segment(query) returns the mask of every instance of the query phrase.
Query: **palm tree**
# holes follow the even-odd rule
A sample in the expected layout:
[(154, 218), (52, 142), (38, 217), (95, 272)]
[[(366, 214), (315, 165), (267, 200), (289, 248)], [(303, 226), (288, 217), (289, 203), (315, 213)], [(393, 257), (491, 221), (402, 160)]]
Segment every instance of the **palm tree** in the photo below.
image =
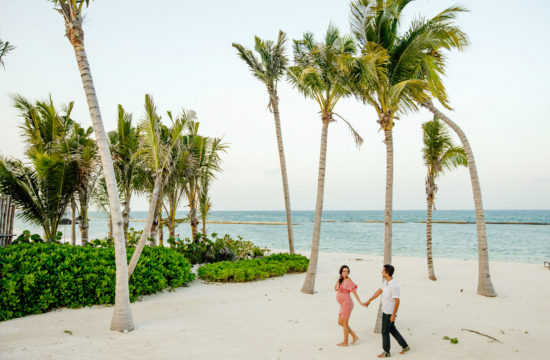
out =
[(70, 137), (67, 141), (69, 155), (76, 161), (78, 169), (78, 176), (77, 197), (79, 204), (79, 228), (81, 236), (81, 244), (85, 246), (88, 242), (88, 233), (89, 225), (88, 210), (91, 195), (99, 175), (99, 167), (97, 153), (97, 145), (91, 137), (93, 131), (91, 127), (84, 129), (77, 123), (75, 123)]
[(98, 210), (104, 213), (108, 216), (109, 221), (108, 222), (108, 233), (107, 238), (112, 240), (112, 222), (109, 209), (109, 201), (105, 179), (101, 177), (97, 179), (96, 184), (92, 191), (91, 196), (91, 201), (95, 206)]
[(84, 45), (84, 34), (82, 26), (82, 13), (84, 5), (88, 6), (90, 0), (50, 0), (55, 4), (55, 9), (63, 16), (65, 23), (66, 35), (74, 49), (76, 58), (88, 104), (104, 175), (108, 191), (111, 217), (113, 224), (115, 251), (116, 274), (115, 301), (113, 316), (111, 323), (111, 330), (122, 331), (132, 331), (134, 326), (129, 297), (128, 273), (122, 216), (115, 174), (109, 148), (107, 136), (103, 124), (98, 101), (89, 64)]
[[(166, 173), (166, 178), (164, 186), (162, 190), (162, 205), (167, 215), (166, 224), (168, 228), (170, 237), (175, 237), (175, 230), (177, 225), (187, 220), (187, 218), (181, 219), (177, 219), (177, 209), (186, 193), (187, 183), (194, 173), (196, 166), (193, 154), (189, 147), (185, 136), (182, 136), (172, 149), (171, 158), (171, 166)], [(175, 120), (170, 110), (167, 114), (172, 122), (179, 121), (185, 124), (190, 124), (198, 118), (194, 110), (183, 110), (181, 115), (175, 118)]]
[[(288, 81), (306, 97), (314, 99), (319, 106), (320, 110), (322, 127), (317, 192), (311, 254), (306, 278), (301, 291), (310, 294), (314, 292), (315, 279), (319, 248), (324, 192), (324, 185), (326, 162), (328, 127), (330, 122), (335, 121), (335, 116), (341, 117), (334, 112), (335, 106), (340, 99), (351, 94), (347, 86), (346, 86), (349, 68), (347, 66), (355, 52), (355, 45), (351, 36), (340, 36), (338, 29), (330, 25), (326, 33), (324, 42), (316, 42), (312, 33), (305, 33), (302, 40), (294, 40), (294, 65), (288, 68)], [(357, 145), (362, 144), (362, 139), (350, 125), (351, 130)]]
[(409, 1), (405, 0), (388, 1), (384, 2), (371, 0), (356, 0), (351, 3), (351, 14), (350, 18), (352, 31), (360, 46), (362, 56), (372, 56), (378, 54), (384, 59), (378, 65), (383, 67), (383, 72), (376, 68), (378, 76), (371, 78), (365, 78), (360, 72), (353, 85), (355, 95), (363, 102), (374, 107), (378, 116), (377, 121), (384, 133), (384, 142), (386, 146), (386, 173), (384, 263), (391, 264), (393, 184), (393, 132), (394, 122), (399, 113), (418, 109), (416, 103), (427, 98), (424, 81), (414, 78), (412, 71), (422, 59), (423, 53), (416, 53), (416, 48), (407, 45), (415, 45), (414, 41), (419, 36), (425, 37), (429, 35), (416, 28), (418, 21), (413, 21), (410, 30), (403, 35), (397, 33), (401, 13)]
[(497, 295), (492, 284), (490, 276), (488, 254), (488, 248), (486, 230), (481, 191), (477, 170), (473, 153), (468, 140), (465, 134), (459, 126), (443, 113), (437, 109), (431, 101), (427, 100), (421, 104), (432, 112), (436, 116), (443, 121), (456, 132), (460, 139), (466, 155), (472, 185), (476, 217), (476, 222), (478, 241), (478, 284), (477, 293), (482, 296), (493, 297)]
[(29, 223), (42, 226), (44, 233), (44, 240), (49, 241), (55, 241), (58, 227), (77, 185), (77, 167), (75, 162), (67, 162), (64, 156), (59, 153), (35, 153), (31, 159), (30, 167), (19, 160), (13, 160), (5, 158), (0, 158), (0, 194), (11, 196), (19, 212), (17, 216)]
[(122, 203), (123, 208), (122, 212), (125, 236), (126, 238), (129, 226), (129, 219), (132, 193), (140, 186), (143, 176), (140, 171), (140, 164), (139, 157), (136, 156), (139, 148), (139, 135), (137, 129), (132, 124), (132, 114), (126, 112), (120, 103), (118, 107), (117, 130), (113, 130), (108, 134), (110, 142), (111, 154), (113, 160), (113, 164), (121, 196), (123, 200)]
[(433, 265), (432, 254), (432, 210), (435, 210), (434, 202), (436, 193), (438, 189), (436, 182), (437, 178), (447, 170), (449, 171), (460, 166), (467, 166), (467, 159), (463, 148), (455, 146), (453, 143), (447, 127), (435, 116), (433, 120), (423, 124), (423, 141), (424, 145), (422, 151), (424, 162), (427, 168), (426, 184), (427, 206), (427, 259), (429, 279), (436, 281)]
[(216, 173), (221, 171), (221, 153), (227, 150), (228, 144), (222, 142), (222, 138), (212, 138), (198, 135), (199, 123), (195, 121), (188, 122), (188, 134), (183, 138), (185, 146), (189, 150), (193, 160), (190, 164), (194, 167), (190, 171), (185, 186), (185, 191), (189, 207), (189, 219), (191, 228), (192, 238), (194, 239), (198, 232), (198, 226), (199, 222), (197, 216), (199, 209), (199, 199), (201, 192), (201, 184), (203, 184), (205, 179), (209, 180), (214, 178)]
[(199, 202), (199, 209), (202, 222), (202, 233), (207, 236), (206, 227), (206, 221), (209, 213), (212, 207), (212, 201), (209, 195), (209, 190), (210, 180), (208, 177), (204, 177), (201, 181), (200, 187)]
[(9, 41), (5, 41), (5, 42), (0, 39), (0, 63), (4, 68), (5, 66), (4, 61), (3, 61), (5, 56), (14, 49), (14, 46), (10, 44), (10, 42)]
[[(153, 221), (157, 215), (157, 208), (160, 208), (159, 197), (165, 176), (163, 172), (167, 171), (172, 166), (171, 159), (172, 148), (178, 144), (185, 125), (182, 118), (177, 118), (169, 129), (162, 125), (160, 116), (157, 114), (155, 105), (150, 95), (146, 93), (145, 98), (145, 115), (139, 125), (139, 129), (142, 136), (141, 148), (138, 154), (146, 159), (152, 170), (154, 181), (154, 185), (149, 204), (148, 215), (145, 226), (129, 264), (128, 269), (130, 277), (136, 266), (149, 234)], [(164, 132), (164, 137), (160, 134)]]
[(3, 180), (5, 191), (13, 192), (14, 201), (23, 212), (23, 218), (33, 223), (40, 223), (44, 229), (45, 237), (48, 241), (53, 240), (57, 233), (57, 227), (76, 190), (78, 169), (78, 165), (72, 153), (66, 150), (66, 140), (76, 125), (70, 117), (73, 107), (73, 102), (63, 107), (64, 114), (60, 114), (55, 107), (51, 97), (46, 101), (38, 101), (34, 104), (20, 95), (14, 95), (13, 99), (15, 108), (19, 110), (23, 121), (19, 126), (26, 144), (25, 154), (30, 161), (30, 167), (19, 161), (4, 159)]
[(277, 42), (275, 44), (271, 41), (265, 41), (256, 36), (255, 39), (255, 49), (260, 57), (259, 61), (252, 51), (237, 43), (232, 44), (237, 50), (240, 57), (250, 68), (255, 77), (265, 84), (269, 97), (269, 109), (274, 115), (275, 126), (279, 155), (282, 179), (286, 213), (289, 245), (289, 251), (292, 255), (294, 251), (292, 224), (292, 217), (286, 165), (279, 112), (279, 100), (277, 92), (277, 86), (280, 79), (284, 74), (287, 66), (288, 60), (284, 53), (285, 50), (286, 34), (280, 29)]

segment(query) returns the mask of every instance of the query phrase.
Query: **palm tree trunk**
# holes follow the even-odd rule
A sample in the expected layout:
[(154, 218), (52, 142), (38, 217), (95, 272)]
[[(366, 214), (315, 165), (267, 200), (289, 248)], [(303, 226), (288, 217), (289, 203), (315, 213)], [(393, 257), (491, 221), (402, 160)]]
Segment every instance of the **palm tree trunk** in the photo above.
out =
[(384, 264), (391, 264), (392, 258), (392, 217), (393, 195), (393, 139), (392, 128), (384, 130), (386, 149), (386, 172), (385, 207), (385, 218), (384, 222), (385, 226), (384, 251)]
[(125, 239), (127, 239), (128, 230), (129, 226), (130, 206), (131, 193), (126, 192), (124, 196), (123, 208), (123, 212), (122, 213), (123, 217), (124, 231)]
[(76, 203), (73, 195), (71, 199), (71, 245), (76, 245), (76, 226), (75, 222), (76, 218)]
[[(207, 235), (206, 232), (206, 218), (203, 218), (202, 221), (202, 232), (205, 236)], [(294, 251), (290, 252), (293, 253), (293, 252)]]
[(433, 265), (432, 252), (432, 220), (433, 198), (433, 194), (429, 194), (427, 201), (427, 216), (426, 220), (427, 230), (427, 260), (429, 279), (434, 281), (437, 280), (435, 274)]
[(159, 216), (159, 239), (158, 244), (159, 246), (163, 246), (164, 244), (163, 240), (164, 238), (164, 226), (162, 222), (162, 218), (163, 217)]
[[(383, 260), (384, 264), (391, 264), (392, 258), (392, 222), (393, 200), (393, 136), (392, 127), (388, 125), (388, 120), (384, 118), (380, 118), (380, 124), (383, 126), (385, 139), (384, 142), (386, 146), (386, 178), (385, 201), (385, 218), (384, 222), (385, 226), (384, 249), (384, 258)], [(381, 333), (382, 317), (381, 303), (380, 302), (375, 323), (374, 332), (377, 333)]]
[(87, 187), (84, 187), (79, 190), (80, 212), (80, 218), (79, 227), (81, 235), (81, 245), (83, 246), (87, 244), (89, 240), (88, 237), (89, 222), (88, 215), (88, 197), (89, 199)]
[(313, 294), (314, 290), (319, 248), (322, 216), (324, 193), (324, 185), (326, 166), (327, 140), (328, 134), (328, 128), (330, 117), (324, 114), (321, 138), (320, 157), (319, 163), (318, 178), (317, 193), (312, 244), (310, 259), (305, 280), (301, 292), (309, 294)]
[(478, 284), (477, 293), (484, 296), (493, 297), (497, 295), (492, 284), (490, 276), (488, 254), (488, 248), (486, 230), (480, 185), (473, 153), (466, 136), (457, 124), (436, 108), (431, 101), (426, 101), (421, 104), (442, 120), (457, 133), (461, 141), (466, 154), (473, 192), (476, 216), (476, 221), (478, 240)]
[[(74, 43), (72, 41), (86, 96), (92, 121), (97, 144), (108, 192), (110, 209), (113, 225), (115, 252), (116, 274), (115, 303), (113, 315), (111, 323), (111, 330), (122, 331), (132, 331), (134, 327), (133, 317), (130, 305), (129, 295), (128, 274), (124, 234), (121, 210), (115, 174), (111, 157), (107, 137), (103, 125), (100, 110), (86, 53), (84, 47), (82, 38), (82, 43)], [(72, 24), (67, 24), (68, 31), (74, 31), (70, 27)]]
[(155, 213), (154, 215), (152, 224), (150, 229), (149, 236), (150, 237), (156, 240), (158, 236), (159, 216), (159, 209), (157, 206), (155, 209)]
[(272, 107), (274, 116), (275, 125), (277, 142), (280, 162), (281, 171), (283, 186), (285, 205), (287, 224), (289, 247), (290, 254), (294, 254), (293, 228), (291, 207), (289, 191), (288, 180), (282, 134), (280, 123), (280, 117), (278, 103), (278, 97), (276, 92), (270, 93)]
[(198, 226), (200, 222), (199, 221), (196, 216), (196, 209), (193, 209), (190, 214), (190, 222), (192, 235), (192, 239), (194, 239), (198, 232)]
[(151, 237), (156, 240), (156, 233), (154, 237), (152, 231), (152, 226), (157, 214), (158, 205), (159, 201), (158, 200), (162, 182), (162, 175), (158, 173), (155, 179), (153, 192), (150, 200), (147, 219), (146, 223), (135, 250), (128, 266), (128, 272), (129, 276), (131, 276), (138, 262), (139, 258), (147, 240), (149, 234), (151, 231)]
[(112, 218), (110, 214), (108, 214), (109, 218), (108, 229), (108, 239), (112, 239), (113, 237), (113, 233)]
[(175, 200), (171, 199), (169, 205), (169, 220), (168, 222), (169, 236), (175, 238), (175, 231), (176, 223), (175, 223), (177, 211), (177, 205)]

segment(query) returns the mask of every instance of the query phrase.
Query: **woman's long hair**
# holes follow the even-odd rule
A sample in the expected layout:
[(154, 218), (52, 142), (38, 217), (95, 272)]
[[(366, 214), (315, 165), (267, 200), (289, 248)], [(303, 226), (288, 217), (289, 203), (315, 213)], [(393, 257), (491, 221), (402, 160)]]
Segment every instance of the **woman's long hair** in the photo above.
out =
[(339, 281), (339, 285), (340, 287), (343, 281), (343, 277), (342, 274), (344, 269), (348, 269), (348, 276), (350, 272), (350, 271), (349, 267), (346, 265), (342, 265), (339, 271), (340, 276)]

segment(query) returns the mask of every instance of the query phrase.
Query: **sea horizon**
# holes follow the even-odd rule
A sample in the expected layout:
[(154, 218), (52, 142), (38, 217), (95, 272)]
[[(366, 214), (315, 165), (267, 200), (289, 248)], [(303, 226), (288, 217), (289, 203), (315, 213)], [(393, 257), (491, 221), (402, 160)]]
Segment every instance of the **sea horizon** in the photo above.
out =
[[(489, 210), (484, 210), (487, 232), (490, 260), (531, 263), (541, 263), (550, 260), (550, 225), (504, 224), (498, 222), (533, 223), (550, 224), (550, 210)], [(324, 210), (321, 231), (320, 250), (325, 252), (348, 253), (361, 253), (373, 255), (383, 255), (384, 229), (384, 210)], [(262, 247), (273, 249), (288, 249), (288, 240), (285, 210), (247, 210), (217, 210), (210, 213), (207, 219), (207, 233), (221, 236), (228, 234), (235, 238), (240, 237)], [(438, 210), (433, 212), (433, 250), (435, 258), (458, 258), (477, 260), (477, 235), (475, 221), (475, 210)], [(426, 210), (393, 210), (393, 256), (403, 256), (424, 257), (426, 252), (426, 224), (421, 222), (426, 220)], [(311, 248), (311, 239), (313, 228), (314, 210), (296, 210), (292, 212), (294, 224), (293, 228), (296, 250), (307, 251)], [(93, 211), (89, 213), (90, 220), (89, 239), (105, 238), (108, 230), (106, 213)], [(142, 229), (147, 215), (147, 211), (132, 211), (130, 215), (130, 227), (138, 230)], [(41, 228), (24, 223), (16, 218), (15, 225), (16, 234), (26, 229), (41, 234)], [(190, 237), (191, 233), (189, 223), (184, 223), (176, 226), (176, 232), (182, 239)], [(71, 225), (58, 227), (67, 242), (70, 237)], [(177, 211), (178, 218), (187, 216), (187, 211)], [(168, 237), (168, 229), (164, 227), (164, 243)], [(77, 225), (76, 235), (77, 243), (81, 240)], [(439, 221), (453, 221), (458, 223), (436, 223)]]

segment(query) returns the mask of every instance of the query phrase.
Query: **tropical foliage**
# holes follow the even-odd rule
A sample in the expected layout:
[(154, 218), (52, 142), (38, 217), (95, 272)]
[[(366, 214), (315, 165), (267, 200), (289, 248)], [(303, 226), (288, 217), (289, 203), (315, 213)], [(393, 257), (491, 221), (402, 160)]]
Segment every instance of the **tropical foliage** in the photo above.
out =
[(198, 277), (204, 280), (216, 282), (245, 282), (265, 279), (272, 277), (281, 276), (288, 273), (298, 273), (306, 271), (308, 267), (308, 259), (304, 256), (296, 254), (289, 254), (281, 253), (272, 255), (260, 259), (244, 260), (240, 260), (235, 262), (225, 261), (215, 263), (201, 266), (197, 271)]
[(171, 236), (168, 240), (170, 246), (190, 260), (192, 264), (196, 264), (209, 263), (221, 261), (235, 261), (245, 259), (251, 259), (265, 256), (270, 250), (256, 246), (252, 242), (243, 240), (240, 236), (236, 239), (227, 234), (223, 237), (218, 237), (218, 234), (213, 233), (210, 238), (204, 234), (198, 233), (192, 240), (188, 238), (181, 240), (177, 240)]
[(64, 107), (64, 111), (61, 115), (55, 107), (51, 98), (47, 101), (38, 101), (34, 104), (18, 95), (14, 97), (15, 107), (19, 110), (23, 121), (20, 126), (21, 132), (26, 144), (25, 151), (27, 162), (14, 159), (0, 158), (0, 193), (11, 196), (18, 209), (18, 216), (24, 220), (43, 227), (45, 240), (52, 241), (56, 235), (58, 227), (72, 196), (77, 190), (81, 180), (79, 163), (82, 157), (78, 149), (70, 146), (70, 140), (78, 134), (79, 130), (70, 117), (73, 106), (72, 103)]
[[(48, 244), (17, 244), (0, 249), (0, 321), (32, 314), (42, 313), (61, 307), (75, 308), (100, 304), (113, 304), (115, 294), (115, 271), (114, 248), (77, 247), (68, 245)], [(129, 282), (130, 300), (135, 301), (141, 296), (155, 293), (164, 289), (180, 287), (192, 281), (195, 275), (191, 271), (190, 263), (181, 255), (169, 249), (158, 247), (147, 247), (141, 257), (142, 266), (137, 270)], [(129, 256), (133, 250), (129, 250)]]

